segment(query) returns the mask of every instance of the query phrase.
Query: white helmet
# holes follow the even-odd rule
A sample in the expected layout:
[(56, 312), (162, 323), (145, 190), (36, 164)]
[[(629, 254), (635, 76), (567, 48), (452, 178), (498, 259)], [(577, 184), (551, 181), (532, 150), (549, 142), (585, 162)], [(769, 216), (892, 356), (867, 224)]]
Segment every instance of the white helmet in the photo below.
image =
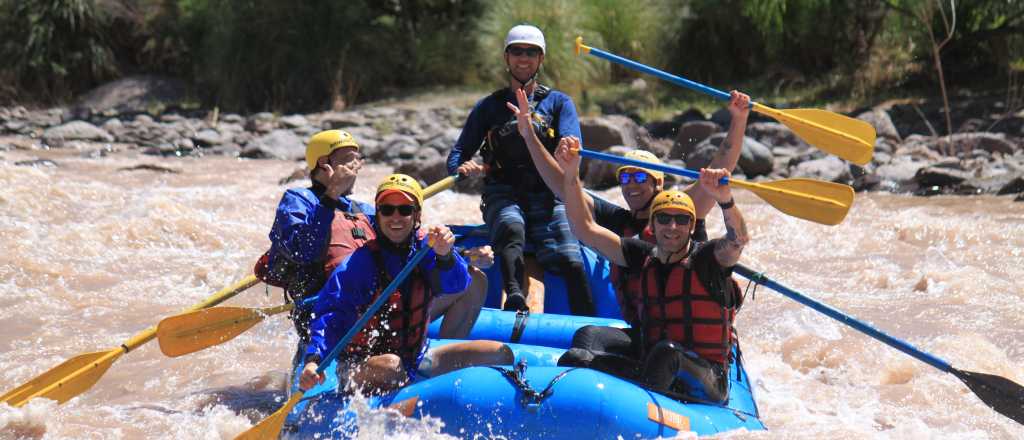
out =
[(540, 29), (532, 25), (527, 25), (523, 24), (512, 27), (507, 34), (505, 41), (505, 51), (511, 44), (524, 44), (536, 46), (540, 48), (542, 53), (546, 53), (546, 45), (544, 35)]

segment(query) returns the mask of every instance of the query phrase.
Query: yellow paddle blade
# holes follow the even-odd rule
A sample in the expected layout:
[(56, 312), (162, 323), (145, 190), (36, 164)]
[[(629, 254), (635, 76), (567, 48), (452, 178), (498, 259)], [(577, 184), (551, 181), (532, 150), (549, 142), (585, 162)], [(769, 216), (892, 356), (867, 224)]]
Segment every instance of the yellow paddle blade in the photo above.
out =
[(77, 356), (68, 360), (40, 375), (23, 385), (3, 395), (0, 401), (19, 408), (33, 398), (40, 397), (51, 399), (62, 403), (91, 388), (124, 352), (123, 348), (119, 347), (112, 350), (88, 353)]
[(876, 135), (874, 128), (866, 122), (828, 111), (816, 109), (792, 109), (780, 110), (755, 103), (753, 110), (771, 116), (788, 127), (798, 136), (809, 144), (854, 163), (864, 165), (871, 161)]
[(265, 309), (258, 309), (238, 307), (217, 307), (181, 314), (163, 319), (157, 326), (157, 336), (161, 350), (166, 356), (175, 357), (187, 354), (220, 344), (233, 339), (270, 315), (293, 308), (291, 304)]
[(294, 393), (283, 407), (263, 420), (259, 423), (235, 438), (235, 440), (269, 440), (279, 438), (281, 429), (288, 415), (305, 394), (303, 393)]
[(829, 225), (835, 225), (841, 223), (849, 211), (854, 199), (854, 191), (850, 186), (836, 183), (804, 178), (795, 178), (761, 183), (755, 183), (736, 180), (730, 180), (730, 185), (744, 188), (753, 192), (766, 202), (780, 211), (789, 215), (822, 224)]

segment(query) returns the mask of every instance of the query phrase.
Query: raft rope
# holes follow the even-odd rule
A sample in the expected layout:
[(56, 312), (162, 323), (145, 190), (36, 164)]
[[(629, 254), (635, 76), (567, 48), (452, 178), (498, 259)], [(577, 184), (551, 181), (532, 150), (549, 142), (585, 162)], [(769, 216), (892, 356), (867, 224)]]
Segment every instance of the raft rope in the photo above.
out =
[(543, 390), (539, 392), (531, 387), (525, 376), (527, 365), (525, 359), (521, 359), (513, 369), (507, 369), (494, 366), (489, 367), (499, 372), (523, 393), (520, 403), (526, 407), (536, 407), (553, 394), (553, 386), (570, 372), (578, 368), (570, 368), (556, 375)]
[(510, 343), (518, 343), (521, 339), (526, 326), (527, 321), (529, 317), (530, 312), (528, 311), (517, 311), (516, 314), (515, 320), (510, 338)]
[(745, 302), (748, 292), (750, 293), (752, 301), (756, 301), (756, 291), (758, 286), (762, 285), (767, 278), (764, 272), (755, 272), (749, 279), (747, 285), (744, 290), (743, 297), (743, 302)]

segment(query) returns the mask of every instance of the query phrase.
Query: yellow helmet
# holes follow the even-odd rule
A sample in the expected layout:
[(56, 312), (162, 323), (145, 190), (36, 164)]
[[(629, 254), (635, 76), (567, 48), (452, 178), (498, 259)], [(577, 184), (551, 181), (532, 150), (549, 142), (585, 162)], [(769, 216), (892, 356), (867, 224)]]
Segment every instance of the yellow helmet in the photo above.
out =
[(379, 184), (376, 192), (375, 201), (379, 202), (381, 198), (395, 191), (399, 191), (412, 197), (417, 202), (417, 206), (422, 208), (423, 204), (423, 189), (417, 180), (405, 174), (392, 174)]
[(691, 230), (695, 225), (696, 213), (695, 206), (690, 196), (681, 191), (675, 190), (666, 190), (658, 193), (654, 198), (651, 204), (650, 213), (650, 217), (652, 220), (657, 212), (668, 209), (678, 209), (687, 212), (691, 218)]
[(326, 130), (318, 133), (313, 136), (307, 144), (306, 153), (307, 170), (311, 171), (316, 168), (318, 159), (329, 154), (340, 148), (347, 147), (352, 147), (357, 150), (360, 148), (351, 134), (342, 130)]
[[(628, 152), (624, 155), (625, 158), (652, 163), (661, 164), (662, 162), (657, 156), (650, 152), (645, 150), (636, 149)], [(639, 169), (651, 175), (652, 177), (660, 182), (663, 181), (664, 176), (664, 172), (644, 168), (640, 168), (629, 165), (619, 167), (616, 171), (616, 176), (625, 170), (634, 169)]]

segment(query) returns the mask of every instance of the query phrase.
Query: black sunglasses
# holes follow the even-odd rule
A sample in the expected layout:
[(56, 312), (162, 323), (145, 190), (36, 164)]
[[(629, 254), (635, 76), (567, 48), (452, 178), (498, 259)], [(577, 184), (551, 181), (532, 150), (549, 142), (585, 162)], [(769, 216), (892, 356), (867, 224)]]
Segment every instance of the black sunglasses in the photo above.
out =
[(391, 216), (397, 211), (400, 216), (407, 217), (412, 215), (415, 210), (415, 205), (398, 205), (382, 204), (377, 207), (378, 212), (383, 216)]
[(674, 221), (678, 225), (683, 226), (688, 225), (691, 221), (691, 216), (683, 214), (678, 214), (674, 215), (665, 213), (655, 213), (655, 219), (659, 225), (667, 225)]
[(525, 47), (511, 46), (506, 49), (507, 53), (514, 56), (527, 56), (531, 58), (534, 58), (538, 56), (542, 53), (541, 49), (537, 47)]
[(643, 184), (648, 180), (649, 176), (646, 172), (640, 171), (632, 172), (632, 173), (623, 171), (619, 175), (619, 181), (621, 185), (625, 185), (629, 184), (632, 175), (632, 180), (638, 184)]

